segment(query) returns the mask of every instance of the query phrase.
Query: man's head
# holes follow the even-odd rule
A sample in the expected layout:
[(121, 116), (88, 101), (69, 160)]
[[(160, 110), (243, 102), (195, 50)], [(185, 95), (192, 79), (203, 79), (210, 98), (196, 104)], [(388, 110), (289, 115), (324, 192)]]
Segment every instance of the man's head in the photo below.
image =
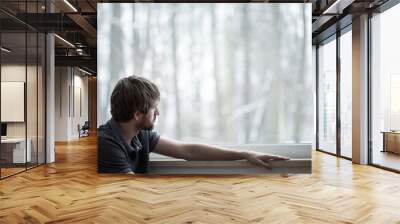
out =
[(136, 76), (129, 76), (118, 81), (111, 95), (111, 113), (114, 120), (118, 122), (123, 122), (134, 121), (137, 128), (147, 130), (153, 129), (156, 117), (159, 113), (157, 107), (158, 102), (160, 98), (160, 93), (157, 86), (150, 81), (144, 78)]

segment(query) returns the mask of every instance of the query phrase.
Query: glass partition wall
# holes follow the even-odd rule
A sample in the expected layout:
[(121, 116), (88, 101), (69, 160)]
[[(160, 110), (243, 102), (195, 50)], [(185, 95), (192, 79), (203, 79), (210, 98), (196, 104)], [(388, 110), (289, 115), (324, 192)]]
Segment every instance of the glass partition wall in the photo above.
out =
[(2, 127), (1, 148), (1, 178), (26, 170), (26, 164), (25, 160), (30, 156), (30, 150), (26, 150), (30, 145), (26, 140), (26, 114), (25, 99), (27, 67), (26, 64), (26, 32), (20, 32), (8, 33), (2, 32), (1, 37), (2, 54), (1, 59), (1, 123)]
[(336, 145), (336, 76), (337, 78), (336, 69), (336, 36), (333, 36), (319, 46), (318, 51), (318, 64), (319, 62), (318, 71), (318, 107), (319, 105), (318, 112), (319, 119), (318, 126), (318, 149), (335, 154), (337, 146)]
[(317, 150), (342, 157), (350, 160), (352, 156), (352, 150), (351, 146), (352, 140), (352, 73), (352, 43), (351, 24), (332, 36), (321, 42), (317, 48), (317, 89), (317, 112), (318, 116), (317, 121), (317, 142), (316, 146)]
[[(0, 178), (2, 179), (15, 174), (45, 163), (45, 49), (45, 35), (32, 27), (17, 20), (10, 15), (0, 11), (0, 36), (1, 54), (0, 58), (1, 104), (0, 108), (1, 112), (1, 127), (0, 162)], [(39, 1), (26, 3), (21, 1), (17, 4), (22, 11), (34, 13), (39, 11)]]
[(340, 37), (340, 61), (339, 59), (340, 67), (340, 130), (340, 153), (342, 157), (352, 158), (352, 39), (351, 24), (343, 31)]
[(370, 152), (370, 162), (374, 165), (384, 168), (400, 172), (400, 65), (399, 61), (400, 43), (400, 33), (398, 27), (398, 23), (400, 20), (400, 3), (382, 12), (374, 14), (371, 19), (371, 57), (372, 61), (371, 76), (371, 97), (370, 101), (371, 107), (370, 115), (371, 125), (370, 135), (372, 142)]
[[(400, 173), (400, 63), (398, 63), (398, 52), (400, 52), (400, 35), (397, 24), (400, 19), (400, 5), (389, 1), (387, 5), (377, 8), (369, 19), (370, 25), (369, 38), (370, 42), (369, 49), (370, 62), (369, 91), (369, 140), (373, 144), (369, 144), (369, 164)], [(331, 37), (317, 45), (317, 83), (318, 87), (317, 97), (318, 101), (317, 112), (317, 149), (349, 159), (352, 157), (352, 65), (352, 35), (351, 25), (336, 33), (336, 37)]]

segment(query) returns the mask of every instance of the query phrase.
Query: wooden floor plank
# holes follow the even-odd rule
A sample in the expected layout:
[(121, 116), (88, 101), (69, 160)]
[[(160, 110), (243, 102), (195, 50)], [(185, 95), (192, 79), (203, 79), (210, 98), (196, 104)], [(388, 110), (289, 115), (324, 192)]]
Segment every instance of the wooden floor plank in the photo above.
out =
[(56, 163), (42, 166), (0, 181), (0, 223), (386, 223), (400, 223), (400, 175), (369, 166), (356, 165), (347, 160), (340, 159), (320, 152), (313, 152), (313, 173), (291, 175), (284, 177), (278, 174), (258, 175), (185, 175), (169, 176), (155, 175), (147, 176), (141, 175), (97, 174), (96, 138), (93, 136), (75, 141), (56, 145)]

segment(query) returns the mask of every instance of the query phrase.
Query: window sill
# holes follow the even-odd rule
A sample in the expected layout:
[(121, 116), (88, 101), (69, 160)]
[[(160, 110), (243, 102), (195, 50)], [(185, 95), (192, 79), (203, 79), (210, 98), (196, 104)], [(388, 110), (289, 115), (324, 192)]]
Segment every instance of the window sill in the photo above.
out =
[(274, 161), (270, 162), (272, 169), (270, 170), (263, 167), (254, 165), (245, 160), (231, 161), (188, 161), (173, 159), (168, 160), (164, 159), (160, 160), (150, 161), (149, 174), (255, 174), (278, 173), (311, 173), (311, 166), (312, 162), (311, 159), (293, 159), (286, 161)]

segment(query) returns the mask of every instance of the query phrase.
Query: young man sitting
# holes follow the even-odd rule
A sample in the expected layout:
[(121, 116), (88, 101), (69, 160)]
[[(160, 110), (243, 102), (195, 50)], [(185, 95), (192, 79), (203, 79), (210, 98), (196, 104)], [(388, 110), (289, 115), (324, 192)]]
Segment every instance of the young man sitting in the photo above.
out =
[(111, 112), (112, 118), (105, 124), (100, 126), (98, 130), (98, 173), (148, 173), (149, 153), (153, 152), (172, 157), (188, 160), (240, 160), (244, 159), (254, 164), (270, 168), (269, 161), (274, 160), (286, 160), (289, 158), (248, 151), (236, 151), (214, 146), (204, 144), (186, 143), (166, 138), (153, 131), (154, 123), (159, 112), (157, 107), (160, 99), (160, 93), (157, 86), (153, 83), (145, 78), (132, 76), (120, 79), (112, 92), (111, 99)]

